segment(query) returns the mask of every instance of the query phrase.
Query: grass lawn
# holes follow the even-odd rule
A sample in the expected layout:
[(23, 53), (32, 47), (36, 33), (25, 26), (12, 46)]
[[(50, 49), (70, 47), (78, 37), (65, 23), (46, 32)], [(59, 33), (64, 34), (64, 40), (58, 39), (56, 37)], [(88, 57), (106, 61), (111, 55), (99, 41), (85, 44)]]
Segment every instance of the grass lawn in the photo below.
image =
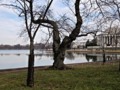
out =
[(25, 70), (21, 71), (11, 72), (0, 72), (0, 90), (120, 90), (120, 73), (118, 70), (118, 63), (117, 61), (115, 62), (109, 63), (102, 65), (101, 63), (87, 64), (69, 65), (74, 68), (70, 70), (43, 70), (39, 69), (35, 70), (35, 84), (33, 88), (30, 88), (26, 86), (26, 72)]

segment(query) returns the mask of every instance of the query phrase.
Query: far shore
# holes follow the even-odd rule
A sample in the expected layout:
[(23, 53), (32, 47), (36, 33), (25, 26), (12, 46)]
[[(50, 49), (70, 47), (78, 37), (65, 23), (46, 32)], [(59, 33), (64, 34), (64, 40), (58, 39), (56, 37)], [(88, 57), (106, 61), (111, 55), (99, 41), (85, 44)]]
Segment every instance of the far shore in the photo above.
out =
[[(67, 49), (66, 52), (73, 52), (86, 53), (103, 53), (103, 49), (99, 48), (82, 48), (78, 49), (80, 48), (76, 48), (74, 49)], [(114, 49), (116, 48), (110, 48), (106, 49), (105, 47), (104, 52), (105, 53), (120, 53), (120, 48)], [(30, 50), (28, 49), (0, 49), (1, 50)], [(39, 51), (43, 50), (42, 51), (44, 50), (52, 52), (52, 49), (34, 49), (37, 50), (41, 50)]]
[[(103, 53), (103, 49), (69, 49), (65, 51), (70, 52), (74, 52), (87, 53)], [(115, 50), (111, 49), (107, 50), (108, 49), (104, 49), (104, 53), (120, 53), (120, 49)]]

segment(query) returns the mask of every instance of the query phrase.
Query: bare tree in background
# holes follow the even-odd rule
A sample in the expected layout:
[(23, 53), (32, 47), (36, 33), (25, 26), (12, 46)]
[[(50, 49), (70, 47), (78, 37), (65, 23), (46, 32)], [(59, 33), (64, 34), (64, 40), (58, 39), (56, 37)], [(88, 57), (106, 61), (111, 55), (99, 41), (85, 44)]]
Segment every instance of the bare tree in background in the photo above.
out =
[[(111, 27), (119, 27), (120, 23), (120, 0), (95, 0), (97, 5), (99, 8), (100, 12), (102, 12), (102, 16), (104, 16), (105, 20), (108, 22), (110, 22), (109, 25), (107, 25), (109, 29), (109, 26), (111, 31)], [(115, 42), (115, 46), (117, 46), (118, 41), (117, 40), (116, 38)], [(120, 59), (119, 61), (119, 72), (120, 70)], [(116, 30), (114, 29), (115, 34), (116, 32)], [(117, 36), (119, 34), (118, 32)], [(114, 47), (116, 48), (118, 47)]]
[[(34, 40), (37, 33), (41, 24), (37, 24), (37, 25), (32, 22), (33, 18), (31, 15), (30, 6), (33, 6), (30, 4), (33, 4), (33, 0), (15, 0), (15, 1), (5, 4), (1, 4), (2, 6), (11, 7), (16, 10), (16, 11), (20, 18), (21, 17), (22, 17), (24, 21), (25, 25), (25, 29), (23, 30), (21, 34), (27, 33), (27, 34), (29, 38), (30, 44), (30, 46), (29, 51), (30, 49), (28, 60), (28, 66), (27, 81), (27, 86), (33, 87), (34, 85)], [(35, 16), (34, 18), (38, 16), (39, 14), (41, 18), (44, 19), (48, 11), (50, 5), (52, 1), (50, 2), (48, 2), (47, 6), (38, 6), (40, 7), (40, 11), (38, 12), (34, 11), (36, 12), (33, 12), (34, 16)], [(38, 10), (38, 7), (37, 8)]]

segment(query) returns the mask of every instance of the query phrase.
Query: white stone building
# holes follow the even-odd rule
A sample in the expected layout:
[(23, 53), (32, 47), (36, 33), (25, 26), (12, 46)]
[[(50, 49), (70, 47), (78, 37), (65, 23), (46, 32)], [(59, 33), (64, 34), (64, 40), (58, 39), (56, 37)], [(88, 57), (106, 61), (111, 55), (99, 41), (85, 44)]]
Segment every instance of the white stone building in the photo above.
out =
[(108, 29), (103, 32), (103, 33), (98, 35), (97, 38), (97, 45), (103, 46), (106, 47), (120, 47), (120, 28), (118, 29), (114, 27), (115, 28)]

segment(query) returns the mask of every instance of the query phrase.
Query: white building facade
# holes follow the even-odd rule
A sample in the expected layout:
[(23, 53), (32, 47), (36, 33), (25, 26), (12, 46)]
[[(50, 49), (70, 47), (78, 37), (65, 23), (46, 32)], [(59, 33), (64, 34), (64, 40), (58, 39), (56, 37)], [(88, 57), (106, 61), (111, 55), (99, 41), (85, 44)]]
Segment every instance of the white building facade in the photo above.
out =
[(120, 47), (120, 29), (115, 30), (111, 29), (112, 30), (107, 30), (101, 34), (97, 36), (97, 45), (107, 47)]

